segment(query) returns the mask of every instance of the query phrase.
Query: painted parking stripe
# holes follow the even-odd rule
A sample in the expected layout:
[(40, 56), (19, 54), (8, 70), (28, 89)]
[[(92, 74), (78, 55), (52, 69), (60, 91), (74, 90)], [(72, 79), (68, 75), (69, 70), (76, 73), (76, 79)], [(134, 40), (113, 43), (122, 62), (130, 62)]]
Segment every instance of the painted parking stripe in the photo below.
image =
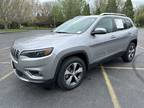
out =
[(0, 64), (12, 64), (9, 62), (0, 62)]
[(141, 46), (137, 46), (140, 48), (144, 50), (144, 47)]
[(9, 77), (9, 76), (13, 74), (13, 72), (9, 72), (9, 73), (0, 78), (0, 82), (4, 80)]
[(120, 104), (119, 103), (118, 99), (114, 90), (111, 82), (107, 73), (102, 65), (101, 66), (102, 74), (103, 74), (106, 85), (108, 89), (109, 94), (111, 97), (111, 98), (114, 108), (121, 108)]
[(4, 47), (6, 48), (1, 48), (0, 50), (7, 50), (11, 48), (9, 47)]
[[(113, 66), (115, 67), (104, 67), (104, 68), (109, 69), (113, 69), (126, 70), (133, 70), (133, 68), (131, 67), (117, 67)], [(134, 68), (137, 70), (144, 70), (144, 68)]]

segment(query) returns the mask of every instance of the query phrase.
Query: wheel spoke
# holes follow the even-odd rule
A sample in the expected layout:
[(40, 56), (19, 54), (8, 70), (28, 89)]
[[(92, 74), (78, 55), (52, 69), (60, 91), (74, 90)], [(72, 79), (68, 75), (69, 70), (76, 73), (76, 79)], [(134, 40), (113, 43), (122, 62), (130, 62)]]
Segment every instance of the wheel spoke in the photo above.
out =
[(133, 49), (128, 52), (130, 53), (134, 53), (135, 51), (135, 49)]
[(70, 76), (66, 81), (67, 85), (70, 85), (72, 80), (73, 76)]
[(75, 71), (75, 75), (76, 74), (83, 72), (83, 68), (81, 67), (79, 68), (77, 68), (79, 69)]
[(76, 62), (71, 63), (68, 67), (67, 66), (64, 76), (65, 76), (64, 80), (65, 78), (65, 83), (69, 86), (73, 86), (77, 85), (80, 81), (82, 77), (83, 73), (82, 75), (83, 71), (83, 68), (80, 63)]
[(79, 82), (79, 78), (75, 75), (74, 74), (74, 78), (76, 82)]
[(65, 73), (65, 75), (71, 75), (72, 73), (67, 69)]
[(78, 63), (73, 63), (73, 68), (75, 72), (76, 70)]
[(135, 48), (136, 47), (132, 46), (131, 47), (129, 50), (129, 56), (128, 54), (129, 58), (129, 59), (133, 59), (135, 52)]

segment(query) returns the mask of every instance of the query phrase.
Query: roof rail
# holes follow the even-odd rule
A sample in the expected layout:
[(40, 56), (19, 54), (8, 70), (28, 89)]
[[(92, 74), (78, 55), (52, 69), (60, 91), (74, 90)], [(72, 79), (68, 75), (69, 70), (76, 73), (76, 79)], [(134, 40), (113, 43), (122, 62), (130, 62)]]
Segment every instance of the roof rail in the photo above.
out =
[(125, 16), (126, 18), (126, 15), (125, 14), (117, 13), (101, 13), (103, 14), (99, 14), (103, 16), (106, 15), (114, 15), (121, 16)]

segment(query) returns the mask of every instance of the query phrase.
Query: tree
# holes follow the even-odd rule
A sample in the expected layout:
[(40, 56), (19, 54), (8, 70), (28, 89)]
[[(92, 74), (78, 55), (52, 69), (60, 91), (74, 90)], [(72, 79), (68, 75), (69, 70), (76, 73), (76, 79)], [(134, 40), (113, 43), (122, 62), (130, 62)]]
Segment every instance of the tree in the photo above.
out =
[(82, 0), (78, 1), (80, 0), (60, 0), (60, 4), (62, 8), (62, 10), (64, 14), (65, 20), (67, 20), (73, 18), (75, 16), (81, 15), (80, 14), (81, 9), (80, 5), (80, 1)]
[(127, 0), (125, 3), (123, 10), (124, 15), (125, 14), (132, 19), (134, 18), (134, 14), (132, 1), (131, 0)]
[(64, 22), (65, 21), (70, 19), (76, 16), (85, 15), (90, 15), (90, 9), (89, 4), (85, 1), (87, 0), (58, 0), (54, 2), (51, 1), (47, 2), (42, 3), (44, 4), (39, 5), (38, 14), (39, 12), (38, 16), (37, 16), (35, 21), (38, 23), (42, 22), (41, 21), (49, 23), (50, 26), (54, 26), (54, 27)]
[(136, 18), (134, 18), (137, 25), (140, 26), (144, 26), (144, 5), (140, 6), (137, 10), (136, 8), (135, 17)]
[(107, 0), (95, 0), (95, 1), (94, 5), (95, 3), (94, 14), (100, 15), (98, 14), (105, 12), (106, 8), (106, 4)]
[(117, 4), (117, 12), (119, 13), (123, 13), (122, 10), (123, 12), (124, 3), (125, 5), (125, 0), (116, 0)]
[(101, 9), (99, 8), (97, 8), (95, 12), (96, 16), (97, 15), (101, 14)]
[(109, 12), (116, 13), (118, 8), (117, 9), (117, 5), (116, 0), (108, 0), (107, 7), (106, 5), (106, 10), (104, 11)]
[(12, 7), (11, 2), (13, 1), (9, 0), (0, 0), (0, 23), (3, 24), (5, 29), (9, 28), (8, 27), (8, 24), (11, 23), (10, 15), (11, 13)]
[[(73, 18), (73, 17), (85, 14), (89, 14), (89, 9), (90, 11), (88, 4), (87, 6), (86, 0), (59, 0), (59, 4), (61, 5), (62, 12), (64, 16), (65, 20), (67, 20)], [(84, 12), (85, 11), (87, 12)]]
[(84, 4), (84, 5), (82, 13), (84, 15), (90, 15), (90, 7), (88, 3), (87, 4), (85, 0), (83, 4)]
[(43, 16), (48, 16), (52, 14), (52, 10), (55, 4), (53, 3), (55, 2), (50, 1), (48, 2), (44, 2), (40, 8), (41, 14), (43, 14)]
[(6, 30), (8, 28), (8, 24), (13, 23), (11, 22), (16, 22), (20, 24), (24, 22), (26, 22), (32, 20), (33, 16), (33, 4), (35, 0), (0, 0), (0, 24), (3, 24)]
[(57, 4), (53, 6), (52, 13), (52, 18), (51, 16), (54, 27), (58, 26), (59, 25), (64, 22), (64, 15), (63, 14), (61, 5)]
[(18, 23), (19, 24), (26, 22), (32, 21), (33, 19), (33, 10), (34, 0), (13, 0), (13, 6), (17, 5), (17, 8), (13, 7), (13, 11), (12, 9), (14, 15), (12, 19), (14, 21)]

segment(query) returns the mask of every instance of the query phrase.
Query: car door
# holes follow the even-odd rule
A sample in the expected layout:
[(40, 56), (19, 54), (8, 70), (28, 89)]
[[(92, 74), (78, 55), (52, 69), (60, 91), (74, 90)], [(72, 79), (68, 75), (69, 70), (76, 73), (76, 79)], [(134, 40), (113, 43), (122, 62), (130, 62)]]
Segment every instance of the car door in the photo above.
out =
[(114, 46), (114, 45), (111, 40), (112, 40), (113, 36), (114, 29), (113, 18), (109, 17), (105, 17), (101, 19), (96, 25), (94, 29), (101, 28), (103, 28), (107, 30), (107, 33), (105, 34), (95, 34), (95, 36), (90, 36), (90, 38), (91, 38), (89, 42), (90, 42), (89, 47), (90, 45), (90, 51), (92, 52), (93, 56), (93, 61), (96, 62), (101, 60), (110, 56), (112, 52), (111, 52)]
[(127, 28), (125, 24), (125, 20), (124, 19), (119, 17), (115, 17), (114, 19), (115, 31), (113, 34), (113, 37), (111, 37), (111, 41), (113, 44), (112, 51), (111, 49), (112, 54), (116, 54), (121, 52), (125, 50), (124, 49), (127, 47), (128, 41), (128, 33)]

